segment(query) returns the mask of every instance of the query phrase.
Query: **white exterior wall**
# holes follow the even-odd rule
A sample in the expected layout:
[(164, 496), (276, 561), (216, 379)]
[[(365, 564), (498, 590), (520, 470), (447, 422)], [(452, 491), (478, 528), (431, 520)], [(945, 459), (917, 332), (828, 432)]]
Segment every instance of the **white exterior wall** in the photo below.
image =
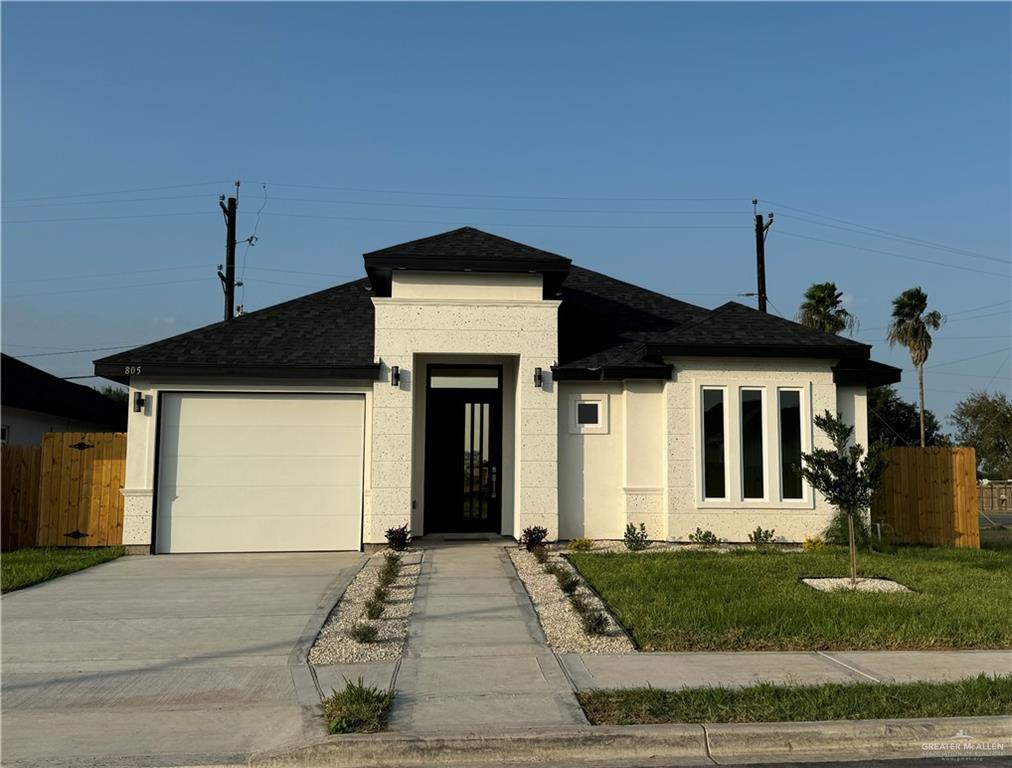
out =
[[(4, 406), (0, 418), (3, 425), (8, 427), (7, 443), (13, 445), (41, 444), (45, 432), (115, 432), (108, 424), (103, 424), (13, 407)], [(128, 405), (122, 404), (125, 411)]]
[(466, 273), (399, 271), (393, 273), (391, 281), (391, 297), (398, 298), (449, 299), (453, 300), (482, 298), (480, 299), (538, 301), (542, 298), (543, 281), (541, 274), (493, 273)]
[[(147, 397), (147, 407), (141, 412), (129, 411), (124, 500), (123, 544), (132, 547), (146, 547), (151, 544), (157, 422), (159, 402), (158, 394), (163, 391), (186, 392), (259, 392), (282, 393), (288, 392), (350, 394), (365, 395), (365, 467), (370, 465), (372, 390), (372, 384), (342, 384), (338, 382), (271, 380), (236, 382), (161, 379), (157, 380), (132, 378), (130, 384), (130, 404), (134, 402), (134, 393), (139, 391)], [(363, 503), (367, 515), (369, 495), (369, 474), (366, 472)]]
[[(668, 537), (682, 542), (699, 527), (731, 542), (744, 542), (757, 526), (775, 529), (777, 539), (796, 541), (821, 533), (832, 516), (832, 508), (805, 484), (805, 498), (799, 501), (780, 499), (780, 486), (777, 387), (802, 389), (802, 451), (810, 451), (813, 445), (828, 446), (828, 439), (812, 425), (813, 414), (837, 410), (837, 391), (830, 366), (836, 361), (817, 360), (713, 359), (678, 359), (668, 360), (675, 365), (675, 375), (666, 388), (667, 427)], [(728, 501), (703, 500), (700, 391), (703, 386), (725, 387), (727, 485)], [(765, 389), (765, 456), (767, 465), (764, 500), (741, 500), (739, 388)]]
[(845, 422), (854, 426), (854, 436), (852, 441), (864, 447), (865, 451), (869, 449), (868, 436), (868, 425), (867, 388), (863, 385), (842, 385), (837, 387), (837, 411), (842, 417)]
[[(558, 530), (558, 484), (557, 395), (549, 371), (557, 356), (558, 300), (482, 298), (484, 275), (472, 275), (475, 298), (399, 298), (395, 296), (375, 298), (375, 354), (383, 369), (376, 387), (373, 408), (373, 459), (371, 463), (371, 503), (366, 504), (365, 543), (383, 543), (385, 529), (409, 521), (413, 496), (413, 444), (424, 439), (424, 433), (414, 434), (417, 426), (412, 412), (414, 387), (425, 388), (424, 376), (416, 370), (418, 355), (451, 355), (463, 363), (469, 356), (516, 357), (514, 512), (510, 530), (504, 513), (502, 533), (517, 536), (526, 526), (543, 525), (553, 533)], [(533, 387), (534, 368), (541, 367), (546, 374), (543, 389)], [(402, 379), (399, 387), (389, 386), (390, 367), (399, 366)]]

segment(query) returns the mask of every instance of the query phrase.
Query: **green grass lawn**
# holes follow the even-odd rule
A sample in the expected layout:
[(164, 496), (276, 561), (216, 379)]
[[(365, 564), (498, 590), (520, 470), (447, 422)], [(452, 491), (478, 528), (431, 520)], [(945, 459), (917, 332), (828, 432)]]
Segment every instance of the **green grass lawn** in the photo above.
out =
[(22, 549), (0, 555), (0, 580), (4, 593), (42, 582), (118, 558), (124, 554), (125, 550), (122, 546), (95, 548), (52, 548)]
[(340, 691), (332, 690), (332, 695), (323, 701), (322, 706), (324, 717), (327, 722), (329, 732), (333, 734), (379, 732), (385, 728), (388, 714), (395, 695), (394, 690), (385, 690), (365, 685), (361, 677), (356, 681), (346, 680), (345, 688)]
[(579, 698), (590, 722), (595, 725), (622, 725), (680, 723), (728, 723), (841, 720), (861, 719), (1012, 715), (1012, 676), (992, 677), (982, 675), (976, 678), (944, 683), (879, 684), (875, 683), (827, 684), (812, 686), (789, 686), (764, 684), (738, 689), (713, 687), (667, 691), (647, 688), (580, 692)]
[(900, 548), (895, 554), (859, 553), (859, 575), (891, 578), (915, 591), (908, 593), (821, 593), (799, 582), (805, 576), (845, 576), (848, 571), (846, 550), (836, 549), (815, 553), (733, 551), (725, 553), (700, 551), (643, 554), (621, 553), (611, 554), (573, 553), (571, 559), (644, 651), (720, 650), (913, 649), (952, 648), (1012, 648), (1012, 550)]

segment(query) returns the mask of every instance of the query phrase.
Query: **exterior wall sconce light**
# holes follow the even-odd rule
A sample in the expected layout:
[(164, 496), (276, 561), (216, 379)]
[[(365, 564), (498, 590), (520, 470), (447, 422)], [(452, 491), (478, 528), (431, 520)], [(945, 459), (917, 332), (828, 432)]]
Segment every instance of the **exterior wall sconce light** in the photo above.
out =
[(399, 387), (401, 378), (399, 366), (391, 366), (391, 385), (395, 387)]
[(134, 412), (143, 412), (145, 408), (146, 404), (146, 397), (141, 391), (136, 391), (134, 397), (133, 408)]
[(543, 373), (543, 369), (540, 367), (536, 367), (534, 370), (534, 384), (535, 388), (542, 388), (544, 380)]

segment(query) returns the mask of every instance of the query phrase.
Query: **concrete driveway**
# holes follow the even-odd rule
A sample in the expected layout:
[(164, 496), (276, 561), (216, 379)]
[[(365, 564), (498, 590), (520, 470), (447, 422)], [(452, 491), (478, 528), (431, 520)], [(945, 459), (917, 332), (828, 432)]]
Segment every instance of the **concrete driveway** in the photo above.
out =
[(2, 765), (175, 765), (234, 761), (253, 751), (291, 745), (324, 734), (313, 679), (304, 661), (308, 648), (338, 595), (365, 561), (360, 553), (302, 553), (128, 557), (2, 597)]

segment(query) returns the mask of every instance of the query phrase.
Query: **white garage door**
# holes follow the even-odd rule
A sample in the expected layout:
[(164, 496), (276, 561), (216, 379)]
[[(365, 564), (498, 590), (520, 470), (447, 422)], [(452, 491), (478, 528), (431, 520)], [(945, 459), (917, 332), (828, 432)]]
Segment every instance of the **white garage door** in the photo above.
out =
[(161, 405), (156, 545), (157, 552), (232, 552), (326, 550), (356, 550), (360, 548), (364, 433), (364, 397), (353, 395), (202, 393), (164, 394)]

